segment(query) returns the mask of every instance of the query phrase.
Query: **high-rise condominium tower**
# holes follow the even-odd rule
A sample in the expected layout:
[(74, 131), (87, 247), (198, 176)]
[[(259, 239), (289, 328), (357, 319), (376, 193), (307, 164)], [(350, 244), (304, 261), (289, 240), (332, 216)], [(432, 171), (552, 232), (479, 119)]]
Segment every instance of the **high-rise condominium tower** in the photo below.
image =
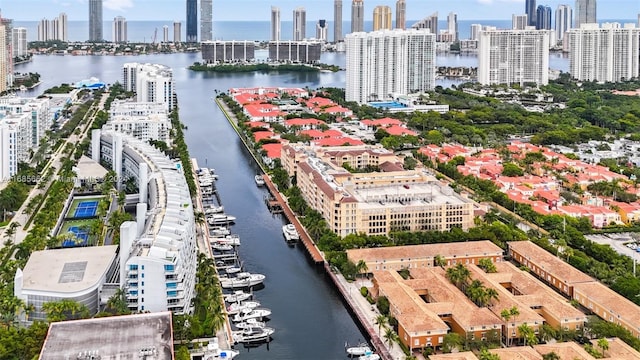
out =
[(121, 16), (118, 16), (114, 18), (112, 26), (112, 41), (115, 43), (127, 43), (127, 22), (125, 18)]
[(198, 41), (198, 15), (197, 0), (186, 0), (186, 42), (193, 43)]
[(639, 77), (639, 47), (640, 29), (633, 24), (625, 24), (623, 28), (617, 23), (604, 23), (601, 28), (597, 23), (582, 24), (579, 29), (572, 29), (566, 34), (569, 38), (570, 60), (570, 74), (576, 79), (583, 81), (614, 82)]
[(201, 41), (209, 41), (213, 40), (213, 30), (212, 26), (213, 14), (213, 0), (200, 0), (200, 33)]
[(7, 78), (8, 76), (7, 71), (9, 59), (10, 54), (9, 53), (4, 40), (6, 37), (6, 26), (0, 22), (0, 93), (7, 90), (8, 79)]
[(396, 3), (396, 21), (395, 28), (400, 29), (405, 29), (406, 27), (406, 1), (404, 0), (398, 0)]
[(164, 25), (163, 28), (163, 41), (164, 43), (168, 43), (169, 41), (169, 27), (168, 25)]
[(402, 30), (397, 29), (370, 32), (366, 33), (362, 32), (349, 34), (345, 37), (346, 51), (346, 101), (355, 101), (361, 104), (373, 101), (390, 100), (392, 96), (417, 92), (423, 92), (434, 88), (435, 82), (435, 35), (425, 29), (418, 29)]
[(319, 19), (316, 25), (316, 39), (326, 42), (328, 39), (328, 22), (323, 19)]
[(536, 12), (536, 29), (541, 30), (551, 30), (551, 23), (552, 11), (550, 7), (542, 5), (538, 5)]
[(12, 28), (13, 55), (15, 57), (19, 57), (26, 56), (28, 53), (27, 29), (23, 27)]
[(453, 41), (458, 41), (459, 39), (459, 33), (458, 28), (457, 15), (456, 13), (450, 12), (447, 17), (448, 33), (453, 36)]
[(438, 31), (438, 12), (436, 12), (431, 15), (412, 25), (413, 30), (414, 29), (430, 29), (431, 33), (435, 34), (437, 37)]
[(525, 12), (527, 16), (528, 22), (528, 26), (536, 26), (536, 0), (526, 0), (525, 7)]
[(46, 41), (53, 40), (53, 38), (51, 32), (51, 21), (47, 19), (41, 19), (38, 24), (37, 27), (37, 31), (38, 35), (37, 37), (38, 41)]
[(482, 25), (480, 24), (471, 24), (470, 29), (470, 39), (478, 41), (479, 40), (479, 36), (481, 30), (482, 32)]
[(64, 12), (59, 14), (58, 19), (58, 28), (57, 32), (58, 36), (58, 39), (64, 42), (68, 42), (68, 19), (66, 13), (65, 14)]
[(571, 7), (567, 5), (559, 5), (556, 11), (555, 18), (555, 22), (556, 40), (560, 41), (564, 39), (564, 35), (567, 31), (573, 27), (573, 12)]
[(528, 18), (526, 14), (522, 15), (518, 15), (514, 14), (512, 16), (512, 29), (515, 30), (524, 30), (528, 24)]
[(596, 0), (576, 0), (575, 11), (575, 28), (580, 28), (581, 24), (588, 23), (597, 23), (597, 9)]
[(342, 0), (334, 0), (334, 42), (338, 42), (343, 41), (342, 24)]
[(392, 19), (391, 8), (388, 6), (375, 6), (373, 13), (373, 29), (374, 31), (386, 29), (392, 29)]
[(306, 10), (302, 7), (297, 7), (293, 12), (293, 41), (301, 41), (305, 39), (306, 35)]
[(180, 43), (181, 41), (181, 22), (179, 21), (174, 21), (173, 26), (173, 31), (174, 35), (173, 42), (176, 43)]
[(280, 8), (273, 6), (271, 8), (271, 41), (280, 41), (281, 33), (281, 27)]
[(104, 40), (103, 33), (103, 23), (102, 0), (89, 0), (89, 41), (93, 41), (95, 42)]
[(480, 34), (478, 57), (478, 82), (483, 85), (506, 84), (516, 84), (535, 83), (539, 85), (548, 85), (549, 71), (549, 32), (542, 30), (484, 30)]
[(352, 0), (351, 27), (351, 32), (360, 32), (364, 31), (364, 0)]

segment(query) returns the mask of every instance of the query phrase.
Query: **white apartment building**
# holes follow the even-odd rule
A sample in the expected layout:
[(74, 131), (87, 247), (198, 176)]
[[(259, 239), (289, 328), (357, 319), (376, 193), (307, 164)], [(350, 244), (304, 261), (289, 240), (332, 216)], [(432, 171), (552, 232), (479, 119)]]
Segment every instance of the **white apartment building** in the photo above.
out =
[(29, 161), (29, 151), (31, 148), (31, 117), (29, 113), (21, 114), (9, 114), (0, 119), (0, 182), (7, 180), (12, 176), (16, 174), (18, 170), (18, 163)]
[(570, 73), (576, 79), (585, 81), (616, 82), (625, 79), (635, 78), (639, 76), (639, 45), (640, 29), (633, 24), (626, 24), (622, 27), (617, 23), (604, 23), (601, 27), (597, 24), (588, 23), (583, 25), (578, 29), (572, 29), (568, 32), (570, 52)]
[(115, 43), (127, 43), (127, 19), (121, 16), (118, 16), (114, 18), (112, 25), (112, 41)]
[(525, 30), (528, 25), (528, 16), (525, 14), (518, 15), (513, 13), (512, 18), (512, 29), (515, 30)]
[(28, 53), (27, 29), (23, 27), (12, 28), (12, 33), (13, 53), (14, 57), (19, 57), (26, 56)]
[(347, 53), (346, 66), (346, 101), (355, 101), (361, 104), (373, 101), (392, 100), (394, 96), (427, 91), (434, 88), (435, 82), (435, 35), (427, 29), (396, 29), (371, 32), (367, 33), (361, 32), (349, 34), (345, 39)]
[(562, 41), (566, 32), (573, 27), (573, 11), (571, 7), (567, 5), (559, 5), (556, 11), (555, 18), (556, 43)]
[(549, 75), (549, 32), (544, 30), (483, 30), (480, 34), (478, 55), (479, 59), (478, 76), (478, 82), (484, 85), (503, 84), (517, 84), (534, 83), (540, 85), (548, 85)]
[(166, 66), (157, 64), (125, 63), (123, 66), (123, 86), (126, 91), (132, 91), (136, 93), (136, 102), (152, 102), (161, 103), (165, 105), (168, 111), (172, 111), (175, 107), (175, 92), (174, 83), (172, 75), (172, 69)]
[(139, 200), (136, 211), (136, 221), (126, 222), (121, 226), (119, 263), (120, 285), (126, 295), (129, 309), (136, 312), (148, 311), (155, 312), (168, 310), (177, 313), (188, 313), (192, 311), (191, 304), (194, 295), (195, 277), (197, 262), (196, 236), (193, 204), (183, 172), (181, 164), (174, 162), (154, 147), (145, 142), (125, 134), (103, 130), (92, 130), (91, 154), (94, 161), (104, 161), (111, 164), (119, 179), (132, 178), (137, 181), (139, 188)]
[(117, 101), (112, 104), (110, 111), (108, 122), (104, 125), (103, 130), (111, 130), (124, 133), (146, 142), (150, 140), (160, 140), (170, 145), (170, 138), (171, 122), (168, 116), (167, 110), (161, 103), (150, 103), (144, 102), (140, 103), (134, 102)]
[(28, 114), (31, 116), (30, 123), (31, 127), (30, 132), (30, 140), (28, 144), (31, 148), (36, 149), (40, 144), (40, 140), (45, 136), (46, 131), (50, 129), (53, 123), (53, 114), (51, 113), (50, 102), (48, 98), (23, 98), (12, 95), (0, 97), (0, 120), (4, 115), (15, 114)]

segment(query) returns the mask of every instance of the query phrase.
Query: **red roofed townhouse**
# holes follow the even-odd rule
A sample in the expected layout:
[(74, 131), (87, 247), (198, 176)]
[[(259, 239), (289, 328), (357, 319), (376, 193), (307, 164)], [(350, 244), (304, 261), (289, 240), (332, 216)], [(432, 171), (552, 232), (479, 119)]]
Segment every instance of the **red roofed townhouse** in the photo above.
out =
[(250, 119), (250, 121), (255, 121), (274, 122), (278, 121), (287, 114), (283, 112), (276, 106), (271, 104), (252, 104), (244, 106), (243, 111)]
[(612, 202), (610, 204), (611, 208), (616, 210), (620, 215), (623, 222), (627, 223), (636, 221), (640, 220), (640, 204), (636, 202), (634, 203)]
[(261, 147), (267, 152), (267, 157), (271, 159), (279, 159), (281, 156), (282, 147), (282, 143), (268, 143), (270, 144), (265, 144)]
[(269, 128), (269, 124), (265, 122), (257, 121), (252, 121), (254, 122), (249, 122), (245, 124), (251, 128)]
[(335, 105), (337, 106), (334, 106), (322, 109), (322, 108), (318, 111), (315, 112), (321, 113), (325, 113), (333, 115), (337, 115), (345, 117), (348, 117), (353, 116), (353, 112), (349, 109), (341, 106)]
[(271, 131), (258, 131), (253, 133), (254, 140), (256, 143), (264, 139), (270, 139), (274, 137), (276, 135)]
[(321, 97), (313, 97), (307, 100), (306, 99), (306, 104), (309, 109), (312, 110), (322, 107), (328, 107), (336, 105), (332, 100), (327, 98)]
[(419, 135), (415, 132), (400, 126), (394, 125), (391, 126), (386, 128), (385, 127), (385, 131), (391, 135), (400, 136), (408, 135), (412, 136), (416, 136)]
[(293, 119), (289, 119), (284, 121), (284, 125), (288, 128), (294, 126), (298, 127), (303, 130), (312, 129), (316, 129), (320, 125), (326, 124), (322, 120), (311, 118), (308, 119), (296, 118)]
[(362, 125), (367, 129), (369, 129), (374, 130), (372, 129), (383, 127), (381, 128), (386, 128), (394, 125), (399, 126), (403, 125), (403, 122), (401, 120), (390, 118), (386, 117), (388, 118), (385, 118), (373, 120), (366, 119), (361, 121), (361, 125)]
[(314, 145), (323, 147), (328, 146), (337, 146), (348, 145), (353, 146), (358, 145), (362, 145), (364, 144), (361, 140), (348, 137), (338, 137), (340, 138), (333, 137), (329, 137), (331, 138), (326, 138), (315, 140), (312, 142)]

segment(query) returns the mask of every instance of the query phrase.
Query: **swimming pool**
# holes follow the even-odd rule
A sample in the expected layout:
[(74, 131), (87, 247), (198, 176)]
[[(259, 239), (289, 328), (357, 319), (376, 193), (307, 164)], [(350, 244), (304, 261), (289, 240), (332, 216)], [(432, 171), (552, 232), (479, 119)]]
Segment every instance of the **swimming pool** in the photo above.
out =
[(368, 105), (376, 108), (390, 108), (388, 109), (397, 108), (405, 108), (407, 107), (403, 104), (395, 101), (390, 101), (386, 102), (372, 102), (368, 103)]

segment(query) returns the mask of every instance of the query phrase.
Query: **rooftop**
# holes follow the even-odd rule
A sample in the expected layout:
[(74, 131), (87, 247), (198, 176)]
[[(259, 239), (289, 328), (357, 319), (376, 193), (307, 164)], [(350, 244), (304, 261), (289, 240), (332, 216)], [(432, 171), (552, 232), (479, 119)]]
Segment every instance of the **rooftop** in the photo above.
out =
[(495, 255), (502, 256), (502, 249), (487, 239), (482, 241), (476, 241), (453, 243), (432, 244), (401, 246), (376, 248), (347, 250), (347, 257), (356, 263), (361, 259), (367, 262), (371, 262), (400, 259), (423, 258), (432, 258), (438, 255), (448, 258), (457, 256), (462, 258), (471, 256), (475, 257)]
[(157, 360), (173, 360), (173, 340), (171, 316), (171, 312), (152, 313), (61, 322), (51, 323), (39, 360), (80, 359), (89, 359), (92, 354), (98, 359), (140, 359), (147, 358)]
[(556, 278), (569, 284), (573, 284), (581, 282), (590, 282), (594, 281), (592, 278), (568, 264), (549, 252), (529, 241), (516, 241), (514, 242), (509, 242), (508, 245), (509, 249), (517, 252), (533, 263), (537, 266), (546, 271), (552, 272)]
[(594, 281), (587, 283), (574, 284), (574, 297), (585, 296), (591, 301), (598, 305), (602, 309), (613, 316), (617, 316), (619, 320), (624, 321), (636, 328), (640, 327), (640, 307), (616, 292), (599, 282)]
[(534, 346), (534, 349), (539, 353), (543, 355), (554, 352), (558, 355), (560, 359), (585, 360), (593, 360), (594, 358), (589, 354), (578, 344), (574, 342), (562, 342), (564, 343), (559, 343), (539, 345)]
[(102, 179), (107, 175), (108, 171), (101, 165), (99, 163), (84, 155), (79, 159), (77, 166), (74, 170), (76, 174), (79, 179)]
[(32, 253), (23, 271), (23, 291), (45, 291), (63, 293), (70, 293), (83, 291), (93, 286), (97, 286), (115, 259), (116, 255), (117, 245), (96, 247), (81, 247), (65, 249), (56, 249), (37, 251)]
[(475, 360), (479, 359), (472, 353), (474, 352), (461, 352), (457, 353), (443, 354), (434, 355), (430, 355), (429, 358), (431, 360)]
[(503, 348), (497, 349), (493, 349), (489, 350), (490, 353), (495, 354), (499, 356), (501, 360), (542, 360), (542, 356), (532, 348), (528, 346), (520, 346), (522, 347)]

